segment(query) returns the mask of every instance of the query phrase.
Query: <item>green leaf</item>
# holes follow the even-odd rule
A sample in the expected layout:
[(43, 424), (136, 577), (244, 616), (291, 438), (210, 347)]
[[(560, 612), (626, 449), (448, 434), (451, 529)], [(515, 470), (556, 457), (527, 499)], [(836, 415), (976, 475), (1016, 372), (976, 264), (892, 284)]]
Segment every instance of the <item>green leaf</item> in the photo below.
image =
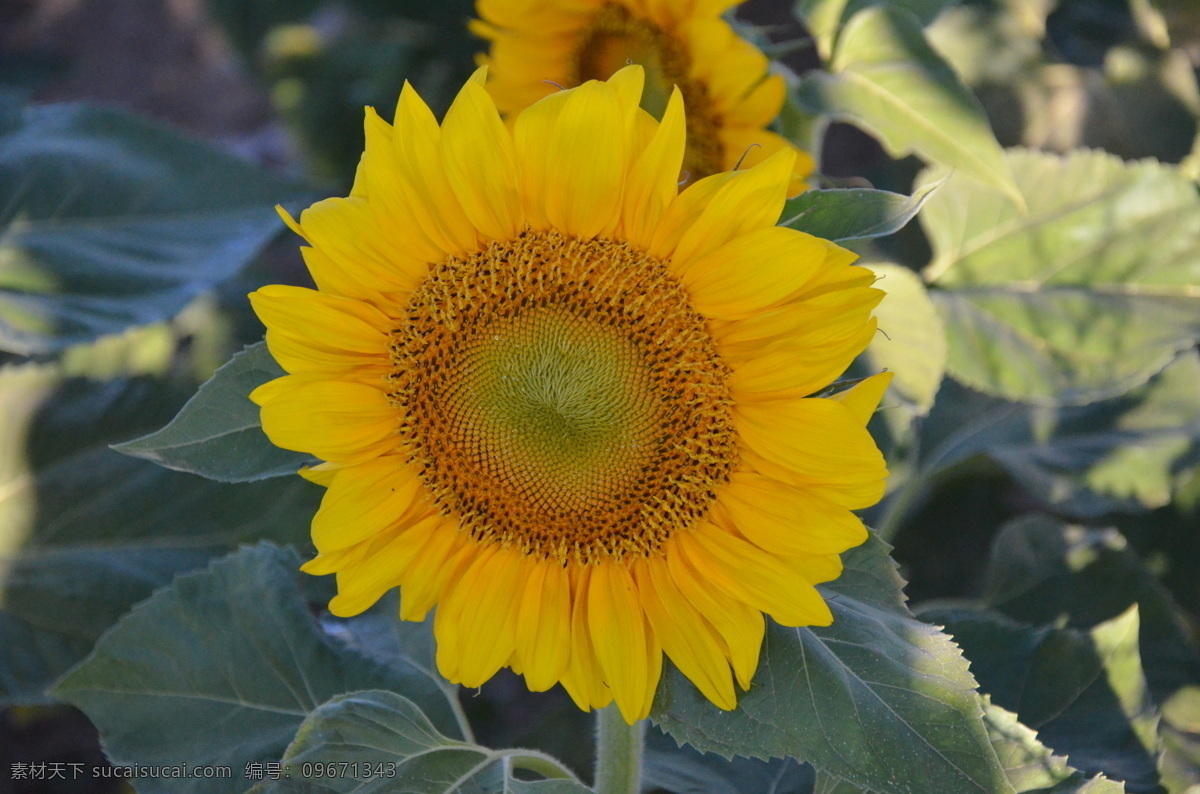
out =
[[(366, 691), (334, 697), (307, 717), (284, 756), (285, 774), (293, 780), (304, 780), (319, 791), (348, 792), (411, 792), (415, 794), (460, 794), (506, 792), (521, 794), (585, 794), (590, 790), (572, 778), (566, 769), (555, 770), (553, 760), (523, 750), (495, 750), (445, 737), (413, 701), (391, 691)], [(528, 761), (536, 756), (536, 770), (558, 774), (561, 779), (531, 782), (512, 777), (512, 768), (535, 769)], [(266, 784), (260, 788), (266, 792), (294, 791), (293, 784)]]
[(647, 731), (642, 779), (644, 789), (658, 788), (677, 794), (809, 794), (812, 790), (815, 774), (812, 767), (792, 758), (764, 760), (740, 757), (730, 759), (711, 753), (701, 753), (688, 745), (679, 745), (668, 735), (652, 727)]
[(1052, 517), (1034, 514), (1014, 520), (1002, 528), (993, 545), (990, 562), (983, 586), (985, 603), (1009, 617), (1029, 624), (1063, 626), (1087, 630), (1121, 615), (1136, 603), (1140, 612), (1139, 646), (1146, 677), (1156, 699), (1165, 705), (1178, 692), (1200, 684), (1200, 654), (1168, 591), (1129, 547), (1123, 536), (1111, 529), (1088, 529), (1069, 525)]
[(347, 619), (326, 616), (321, 622), (325, 631), (348, 647), (395, 670), (398, 675), (413, 679), (414, 687), (422, 689), (434, 688), (439, 689), (455, 714), (459, 733), (466, 739), (473, 739), (471, 729), (465, 717), (458, 708), (459, 686), (451, 683), (441, 676), (436, 665), (436, 648), (432, 615), (421, 622), (398, 620), (399, 604), (398, 591), (393, 590), (383, 596), (377, 604), (363, 614)]
[(1018, 792), (1042, 791), (1047, 790), (1060, 794), (1071, 792), (1091, 791), (1095, 794), (1123, 794), (1124, 785), (1101, 777), (1089, 779), (1082, 773), (1070, 767), (1064, 758), (1055, 755), (1038, 740), (1037, 733), (1019, 721), (1016, 714), (992, 703), (986, 696), (983, 705), (985, 722), (993, 745), (1005, 768), (1007, 776)]
[(675, 738), (704, 752), (755, 757), (791, 756), (862, 787), (898, 792), (1011, 792), (989, 743), (968, 665), (947, 636), (913, 619), (905, 606), (899, 577), (883, 543), (873, 536), (865, 544), (843, 555), (845, 570), (839, 579), (821, 588), (835, 617), (832, 626), (794, 629), (769, 624), (758, 671), (749, 691), (741, 695), (736, 710), (722, 713), (673, 668), (664, 675), (651, 717)]
[(910, 269), (894, 264), (865, 262), (865, 266), (878, 275), (877, 286), (887, 294), (875, 311), (881, 332), (871, 343), (863, 355), (872, 370), (888, 370), (895, 373), (890, 389), (899, 396), (911, 415), (922, 416), (928, 413), (934, 402), (944, 375), (947, 344), (941, 320), (920, 278)]
[(919, 211), (926, 198), (938, 188), (937, 183), (924, 186), (910, 197), (882, 190), (854, 189), (809, 190), (786, 202), (782, 217), (789, 219), (780, 224), (819, 237), (837, 242), (865, 239), (893, 234), (905, 226)]
[(809, 72), (801, 82), (797, 99), (812, 112), (828, 114), (837, 119), (852, 122), (875, 134), (893, 157), (913, 153), (968, 174), (1006, 193), (1017, 208), (1023, 201), (981, 107), (943, 59), (930, 47), (912, 15), (891, 6), (867, 8), (854, 16), (842, 32), (828, 72)]
[(828, 61), (834, 44), (842, 25), (856, 13), (867, 7), (887, 5), (903, 8), (914, 14), (922, 25), (928, 24), (951, 0), (798, 0), (794, 8), (816, 40), (822, 57)]
[(27, 355), (58, 352), (69, 346), (174, 316), (195, 296), (240, 271), (282, 227), (272, 207), (301, 195), (298, 188), (216, 149), (120, 111), (73, 105), (27, 106), (20, 125), (0, 138), (0, 349)]
[[(935, 254), (925, 274), (948, 330), (950, 374), (975, 388), (1012, 399), (1051, 404), (1084, 403), (1118, 395), (1150, 379), (1200, 336), (1200, 199), (1193, 185), (1171, 168), (1154, 162), (1128, 163), (1099, 152), (1079, 152), (1066, 157), (1012, 149), (1007, 157), (1030, 211), (1020, 215), (996, 189), (957, 175), (928, 200), (921, 218)], [(942, 178), (946, 169), (933, 169), (926, 178)]]
[[(178, 577), (173, 584), (139, 605), (101, 638), (92, 654), (60, 682), (52, 693), (81, 708), (97, 726), (107, 753), (114, 764), (226, 764), (240, 772), (247, 762), (277, 760), (309, 714), (335, 695), (364, 689), (383, 688), (406, 692), (444, 733), (455, 733), (455, 719), (441, 692), (393, 671), (336, 643), (318, 627), (299, 591), (296, 554), (260, 543), (217, 561), (203, 571)], [(172, 781), (150, 778), (137, 781), (139, 792), (242, 792), (246, 785), (239, 774), (234, 779)]]
[(305, 543), (308, 524), (316, 508), (320, 490), (298, 478), (235, 486), (222, 485), (122, 456), (108, 449), (109, 443), (157, 425), (173, 414), (194, 383), (163, 378), (139, 377), (100, 382), (63, 376), (60, 367), (27, 365), (0, 369), (0, 402), (5, 406), (0, 431), (0, 701), (40, 702), (46, 687), (89, 652), (96, 639), (123, 613), (179, 572), (199, 566), (243, 541), (270, 538), (283, 542)]
[(145, 436), (113, 446), (119, 452), (153, 461), (170, 469), (192, 473), (223, 482), (244, 482), (295, 474), (300, 467), (314, 460), (309, 456), (275, 447), (262, 431), (258, 406), (248, 399), (248, 394), (261, 384), (286, 374), (271, 356), (262, 342), (244, 349), (218, 370), (184, 406), (176, 417), (163, 428)]
[(1058, 753), (1069, 756), (1072, 765), (1088, 773), (1101, 772), (1126, 782), (1131, 791), (1154, 791), (1158, 781), (1153, 755), (1158, 718), (1151, 706), (1138, 652), (1138, 615), (1136, 607), (1086, 633), (1074, 629), (1034, 628), (992, 613), (958, 608), (931, 609), (922, 613), (923, 618), (946, 626), (969, 660), (982, 688), (997, 704), (1016, 713), (1021, 722), (1038, 731), (1041, 741)]
[(1148, 383), (1118, 398), (1082, 406), (1048, 407), (1009, 402), (964, 389), (947, 379), (927, 420), (922, 425), (923, 453), (916, 479), (908, 487), (922, 488), (955, 469), (985, 455), (1002, 466), (1039, 500), (1065, 515), (1087, 518), (1114, 512), (1128, 512), (1166, 505), (1194, 467), (1195, 454), (1200, 445), (1200, 355), (1188, 351)]

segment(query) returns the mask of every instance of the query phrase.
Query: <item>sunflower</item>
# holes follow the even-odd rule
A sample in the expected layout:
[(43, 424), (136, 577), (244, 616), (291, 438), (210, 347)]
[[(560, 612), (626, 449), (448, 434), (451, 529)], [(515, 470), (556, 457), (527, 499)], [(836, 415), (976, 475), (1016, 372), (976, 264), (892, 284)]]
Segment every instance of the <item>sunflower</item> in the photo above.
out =
[(490, 52), (480, 60), (492, 67), (493, 80), (488, 87), (501, 111), (510, 115), (565, 86), (576, 86), (590, 79), (604, 80), (631, 62), (645, 68), (646, 84), (640, 105), (661, 120), (674, 85), (681, 91), (688, 111), (684, 172), (692, 181), (742, 165), (755, 165), (781, 149), (796, 151), (795, 175), (788, 194), (792, 196), (807, 188), (802, 179), (813, 171), (813, 161), (784, 138), (763, 128), (777, 117), (784, 103), (786, 85), (780, 74), (769, 74), (768, 58), (752, 44), (739, 37), (721, 15), (739, 0), (730, 0), (477, 0), (476, 10), (481, 18), (472, 22), (472, 31), (490, 42)]
[(560, 683), (584, 710), (615, 702), (629, 722), (648, 714), (665, 653), (711, 700), (726, 710), (735, 706), (734, 681), (748, 688), (757, 664), (766, 614), (788, 626), (829, 624), (832, 615), (814, 585), (840, 575), (839, 553), (865, 540), (865, 528), (851, 511), (881, 497), (887, 470), (865, 426), (887, 383), (882, 374), (829, 398), (815, 398), (867, 344), (875, 332), (873, 275), (833, 243), (776, 226), (795, 159), (786, 148), (751, 169), (711, 176), (680, 192), (676, 180), (686, 141), (682, 93), (673, 91), (660, 123), (639, 107), (644, 71), (629, 66), (606, 82), (591, 81), (536, 102), (507, 128), (485, 88), (483, 68), (461, 90), (441, 125), (409, 85), (403, 88), (393, 125), (367, 110), (365, 151), (350, 197), (319, 201), (288, 224), (311, 244), (301, 250), (318, 289), (271, 285), (250, 295), (274, 357), (289, 374), (254, 390), (264, 430), (274, 443), (324, 460), (305, 476), (328, 487), (311, 529), (317, 555), (303, 570), (338, 577), (331, 613), (354, 616), (399, 585), (401, 619), (422, 620), (434, 606), (438, 668), (447, 679), (475, 688), (508, 665), (536, 692)]

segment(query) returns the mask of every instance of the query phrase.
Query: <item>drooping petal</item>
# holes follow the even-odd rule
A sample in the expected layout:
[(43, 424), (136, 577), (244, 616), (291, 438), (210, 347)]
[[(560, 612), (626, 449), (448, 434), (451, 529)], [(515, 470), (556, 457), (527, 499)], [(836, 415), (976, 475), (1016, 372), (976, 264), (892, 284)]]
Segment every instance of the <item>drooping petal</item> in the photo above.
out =
[(650, 675), (646, 667), (647, 643), (644, 618), (633, 579), (627, 567), (619, 563), (603, 563), (593, 566), (587, 597), (589, 626), (593, 648), (606, 682), (611, 690), (623, 716), (631, 724), (644, 716), (641, 712)]
[(700, 524), (692, 532), (680, 533), (679, 547), (691, 565), (715, 586), (753, 607), (770, 615), (778, 622), (787, 626), (830, 625), (832, 616), (824, 600), (811, 584), (798, 575), (778, 558), (710, 524)]
[(655, 634), (661, 643), (663, 650), (679, 669), (714, 703), (726, 710), (734, 708), (736, 703), (730, 666), (719, 635), (702, 615), (687, 601), (669, 575), (665, 559), (653, 558), (638, 562), (634, 569), (641, 602)]
[(856, 546), (866, 540), (867, 534), (861, 520), (846, 508), (823, 499), (817, 492), (780, 482), (752, 472), (744, 471), (733, 473), (729, 486), (718, 496), (718, 502), (738, 531), (757, 546), (773, 554), (792, 555), (835, 554)]
[(541, 560), (533, 564), (525, 584), (516, 629), (516, 650), (523, 663), (523, 671), (527, 684), (532, 691), (545, 691), (557, 682), (567, 667), (571, 649), (571, 612), (572, 602), (569, 578), (563, 566), (555, 561)]
[(671, 580), (687, 600), (714, 628), (725, 644), (739, 686), (747, 690), (758, 664), (760, 650), (765, 631), (765, 622), (761, 612), (723, 590), (715, 587), (698, 572), (680, 550), (677, 539), (665, 555)]

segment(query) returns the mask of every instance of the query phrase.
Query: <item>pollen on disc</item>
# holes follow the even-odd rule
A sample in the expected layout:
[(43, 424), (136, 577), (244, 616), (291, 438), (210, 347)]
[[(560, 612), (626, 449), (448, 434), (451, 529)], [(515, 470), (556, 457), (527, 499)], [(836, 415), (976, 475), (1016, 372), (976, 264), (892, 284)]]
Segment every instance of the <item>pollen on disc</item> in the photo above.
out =
[(604, 556), (652, 554), (672, 533), (700, 519), (737, 461), (725, 364), (717, 355), (703, 319), (691, 307), (683, 290), (660, 263), (611, 240), (574, 241), (553, 232), (527, 232), (515, 240), (498, 243), (467, 259), (450, 259), (436, 266), (411, 299), (404, 324), (393, 333), (392, 399), (404, 407), (406, 435), (423, 469), (422, 477), (440, 505), (479, 540), (514, 545), (532, 555), (589, 562)]

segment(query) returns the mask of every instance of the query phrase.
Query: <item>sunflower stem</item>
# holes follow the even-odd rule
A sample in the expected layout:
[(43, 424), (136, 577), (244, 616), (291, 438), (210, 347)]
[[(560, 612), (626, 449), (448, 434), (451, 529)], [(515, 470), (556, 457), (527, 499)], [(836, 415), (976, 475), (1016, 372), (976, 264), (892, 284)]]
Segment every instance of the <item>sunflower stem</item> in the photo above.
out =
[(616, 703), (597, 711), (596, 767), (594, 788), (597, 794), (639, 794), (645, 728), (646, 720), (641, 720), (630, 726), (616, 707)]

